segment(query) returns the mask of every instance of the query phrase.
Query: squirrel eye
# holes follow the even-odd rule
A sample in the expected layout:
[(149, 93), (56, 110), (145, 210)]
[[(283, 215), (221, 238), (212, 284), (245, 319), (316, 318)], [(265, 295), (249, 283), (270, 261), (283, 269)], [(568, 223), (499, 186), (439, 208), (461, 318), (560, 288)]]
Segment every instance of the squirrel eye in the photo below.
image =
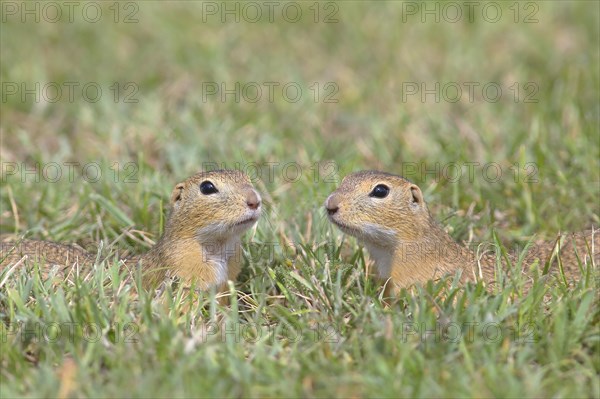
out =
[(375, 186), (369, 195), (371, 197), (381, 198), (385, 198), (389, 193), (390, 189), (386, 185), (380, 184), (376, 186)]
[(208, 181), (203, 181), (200, 185), (200, 190), (202, 194), (207, 195), (213, 194), (219, 192), (216, 188), (213, 183), (207, 180)]

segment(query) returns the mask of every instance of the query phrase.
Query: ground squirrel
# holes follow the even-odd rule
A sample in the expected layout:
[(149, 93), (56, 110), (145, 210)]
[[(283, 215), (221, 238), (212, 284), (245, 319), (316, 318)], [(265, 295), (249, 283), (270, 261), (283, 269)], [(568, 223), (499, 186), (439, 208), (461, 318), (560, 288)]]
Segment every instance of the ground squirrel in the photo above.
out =
[[(462, 270), (462, 281), (481, 279), (489, 284), (495, 280), (497, 257), (485, 251), (474, 251), (455, 242), (435, 220), (430, 214), (419, 187), (402, 177), (378, 171), (362, 171), (346, 176), (339, 187), (326, 199), (325, 206), (329, 219), (344, 232), (355, 237), (366, 246), (381, 278), (387, 281), (386, 294), (393, 294), (403, 287), (407, 287)], [(593, 254), (593, 265), (600, 263), (600, 230), (587, 233), (570, 234), (561, 239), (560, 258), (565, 275), (576, 278), (580, 273), (578, 258), (583, 265), (592, 263), (589, 253)], [(524, 267), (531, 266), (539, 259), (542, 269), (558, 247), (554, 241), (531, 246), (523, 263)], [(558, 262), (554, 261), (550, 268), (556, 270)]]
[[(167, 275), (175, 276), (189, 284), (194, 283), (200, 290), (216, 287), (218, 292), (226, 291), (227, 280), (235, 280), (241, 269), (241, 235), (256, 223), (261, 213), (261, 198), (246, 175), (240, 171), (220, 170), (197, 174), (176, 185), (170, 197), (171, 208), (165, 227), (164, 233), (156, 245), (143, 255), (122, 260), (128, 265), (141, 265), (146, 286), (153, 287)], [(0, 261), (0, 271), (6, 270), (21, 260), (41, 261), (48, 265), (57, 265), (61, 267), (71, 267), (75, 264), (91, 264), (96, 259), (93, 255), (78, 247), (40, 241), (25, 240), (18, 242), (1, 242)]]

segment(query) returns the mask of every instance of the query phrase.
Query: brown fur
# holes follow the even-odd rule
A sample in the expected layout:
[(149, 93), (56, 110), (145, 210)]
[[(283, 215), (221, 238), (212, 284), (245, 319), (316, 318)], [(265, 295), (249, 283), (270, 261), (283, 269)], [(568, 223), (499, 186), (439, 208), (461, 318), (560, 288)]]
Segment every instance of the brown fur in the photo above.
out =
[[(241, 269), (241, 253), (240, 236), (256, 222), (261, 212), (260, 197), (247, 176), (241, 172), (223, 170), (197, 174), (176, 185), (171, 195), (171, 209), (166, 224), (164, 233), (156, 245), (143, 255), (121, 260), (127, 265), (139, 265), (143, 268), (144, 282), (147, 287), (154, 287), (168, 275), (177, 277), (189, 284), (194, 283), (198, 288), (205, 289), (216, 286), (219, 292), (227, 291), (227, 280), (235, 281)], [(26, 262), (42, 262), (49, 266), (58, 266), (62, 272), (75, 265), (91, 265), (95, 259), (93, 255), (76, 246), (31, 240), (23, 240), (19, 242), (3, 242), (0, 248), (0, 271), (10, 268), (20, 261)], [(217, 189), (217, 193), (205, 195), (200, 192), (200, 184), (207, 180), (211, 181)]]
[[(462, 270), (462, 281), (483, 280), (488, 283), (495, 282), (497, 258), (495, 245), (484, 245), (470, 249), (456, 243), (431, 216), (419, 187), (402, 177), (377, 171), (361, 171), (344, 178), (339, 188), (330, 195), (325, 204), (330, 220), (343, 231), (358, 238), (366, 246), (375, 262), (381, 278), (389, 281), (386, 292), (397, 292), (400, 288), (422, 283)], [(559, 262), (568, 278), (576, 278), (580, 275), (578, 257), (582, 264), (591, 264), (590, 253), (593, 254), (593, 264), (600, 262), (600, 231), (591, 231), (563, 236), (558, 241), (537, 243), (531, 246), (522, 264), (527, 268), (536, 264), (543, 268), (551, 260), (550, 271), (558, 270)], [(375, 198), (368, 195), (379, 183), (391, 188), (386, 198)], [(512, 264), (516, 264), (519, 253), (509, 255)], [(503, 257), (500, 261), (505, 264)]]

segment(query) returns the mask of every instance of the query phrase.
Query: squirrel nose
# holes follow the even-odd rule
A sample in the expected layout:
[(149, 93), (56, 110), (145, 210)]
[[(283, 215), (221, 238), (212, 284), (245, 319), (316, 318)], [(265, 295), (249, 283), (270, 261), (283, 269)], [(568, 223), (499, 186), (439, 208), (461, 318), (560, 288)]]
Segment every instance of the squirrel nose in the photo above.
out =
[(249, 208), (255, 210), (261, 205), (261, 198), (259, 194), (254, 190), (250, 190), (247, 195), (246, 202)]
[(326, 208), (329, 215), (334, 215), (339, 209), (339, 202), (338, 197), (332, 194), (327, 199), (325, 203), (325, 208)]

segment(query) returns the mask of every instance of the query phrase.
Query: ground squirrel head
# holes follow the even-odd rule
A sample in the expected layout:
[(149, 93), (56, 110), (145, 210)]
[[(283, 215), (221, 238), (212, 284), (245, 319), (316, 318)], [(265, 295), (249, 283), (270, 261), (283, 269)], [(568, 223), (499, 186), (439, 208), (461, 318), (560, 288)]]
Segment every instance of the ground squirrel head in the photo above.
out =
[(418, 186), (399, 176), (377, 171), (362, 171), (345, 176), (341, 184), (325, 201), (325, 206), (329, 219), (343, 231), (371, 245), (383, 247), (395, 246), (400, 242), (417, 242), (431, 224), (431, 217), (424, 201), (422, 192)]
[(219, 170), (199, 173), (176, 185), (171, 195), (171, 211), (164, 234), (176, 234), (177, 238), (182, 239), (191, 238), (205, 240), (226, 240), (236, 235), (240, 235), (256, 223), (261, 213), (261, 198), (259, 194), (254, 188), (248, 176), (240, 171), (230, 170)]

